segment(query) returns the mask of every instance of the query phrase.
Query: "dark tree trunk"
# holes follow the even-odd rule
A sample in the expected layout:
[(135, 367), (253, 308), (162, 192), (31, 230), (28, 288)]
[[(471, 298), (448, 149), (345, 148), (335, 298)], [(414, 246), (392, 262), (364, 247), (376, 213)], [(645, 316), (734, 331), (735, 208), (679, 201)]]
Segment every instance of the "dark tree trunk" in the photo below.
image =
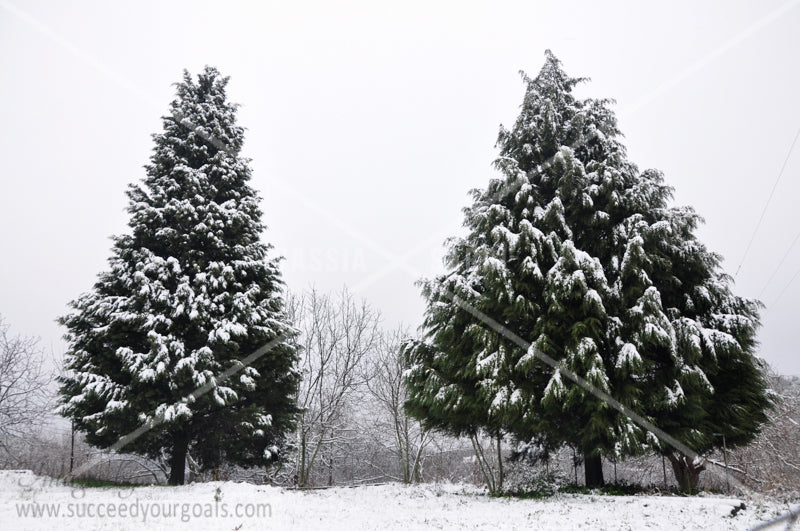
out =
[(183, 485), (185, 481), (185, 463), (188, 447), (188, 442), (182, 438), (177, 438), (173, 444), (172, 453), (170, 457), (170, 474), (168, 482), (169, 485)]
[(594, 456), (589, 456), (587, 451), (584, 454), (585, 478), (586, 488), (596, 488), (604, 486), (604, 482), (602, 466), (602, 457), (598, 455)]
[(308, 479), (306, 473), (306, 458), (307, 450), (306, 435), (304, 431), (301, 431), (300, 459), (300, 464), (297, 485), (300, 487), (307, 487)]
[(706, 467), (702, 464), (695, 464), (693, 459), (680, 454), (668, 454), (667, 457), (670, 461), (678, 484), (681, 491), (689, 493), (697, 491), (697, 486), (699, 482), (699, 475)]
[(498, 492), (503, 492), (504, 473), (503, 466), (503, 459), (501, 446), (502, 440), (502, 435), (498, 435), (497, 442), (497, 451), (498, 467), (498, 471), (497, 488)]

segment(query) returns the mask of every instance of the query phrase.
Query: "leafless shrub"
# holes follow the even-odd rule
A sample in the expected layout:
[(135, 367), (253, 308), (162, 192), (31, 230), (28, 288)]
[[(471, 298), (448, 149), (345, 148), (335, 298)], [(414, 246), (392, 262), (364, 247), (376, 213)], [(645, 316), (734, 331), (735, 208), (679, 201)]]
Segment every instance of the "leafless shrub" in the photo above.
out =
[(52, 402), (49, 387), (54, 375), (47, 370), (46, 359), (37, 339), (32, 337), (15, 336), (9, 333), (9, 328), (0, 315), (0, 459), (6, 467), (19, 467), (14, 463), (16, 454), (20, 447), (24, 447), (23, 441), (29, 439), (41, 429)]
[(750, 488), (788, 501), (800, 499), (800, 378), (774, 375), (770, 376), (770, 386), (776, 400), (776, 408), (769, 412), (770, 421), (755, 441), (749, 446), (732, 451), (729, 455), (730, 473)]

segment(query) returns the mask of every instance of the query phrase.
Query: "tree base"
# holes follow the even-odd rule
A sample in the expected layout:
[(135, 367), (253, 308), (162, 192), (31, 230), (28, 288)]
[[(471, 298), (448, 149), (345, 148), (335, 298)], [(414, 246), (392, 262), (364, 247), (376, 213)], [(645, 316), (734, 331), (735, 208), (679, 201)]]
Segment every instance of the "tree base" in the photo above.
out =
[(168, 484), (172, 486), (183, 485), (185, 482), (185, 462), (189, 444), (181, 440), (174, 442), (172, 454), (170, 457), (170, 472), (168, 480)]
[(586, 488), (598, 488), (604, 486), (604, 482), (602, 466), (602, 457), (598, 455), (596, 456), (590, 456), (584, 455), (585, 479)]
[(697, 491), (697, 487), (699, 482), (699, 475), (705, 468), (704, 464), (696, 464), (694, 460), (682, 454), (668, 454), (667, 456), (672, 466), (678, 484), (681, 491), (689, 493)]

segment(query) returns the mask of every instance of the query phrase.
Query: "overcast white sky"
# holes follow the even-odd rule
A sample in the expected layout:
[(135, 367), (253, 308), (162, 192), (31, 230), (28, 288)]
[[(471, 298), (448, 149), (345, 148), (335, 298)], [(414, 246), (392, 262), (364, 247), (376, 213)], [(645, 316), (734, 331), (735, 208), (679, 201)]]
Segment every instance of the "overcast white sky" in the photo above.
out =
[[(424, 307), (414, 281), (441, 272), (442, 240), (458, 232), (469, 188), (483, 187), (495, 174), (491, 166), (499, 123), (512, 125), (524, 92), (518, 70), (536, 75), (549, 47), (562, 61), (568, 74), (593, 78), (579, 90), (582, 96), (614, 98), (631, 159), (642, 168), (659, 168), (676, 190), (676, 203), (693, 205), (708, 223), (699, 231), (702, 241), (725, 257), (725, 270), (735, 273), (800, 126), (800, 1), (638, 2), (237, 2), (72, 2), (0, 0), (0, 257), (0, 312), (17, 333), (41, 336), (43, 346), (58, 356), (65, 350), (55, 318), (65, 313), (67, 302), (90, 288), (109, 256), (110, 236), (126, 231), (126, 185), (142, 178), (152, 143), (184, 68), (195, 74), (207, 63), (230, 75), (229, 98), (242, 105), (238, 120), (247, 128), (245, 154), (253, 159), (254, 185), (262, 195), (268, 241), (285, 257), (284, 277), (290, 289), (351, 287), (383, 313), (386, 325), (419, 325)], [(800, 243), (789, 250), (800, 230), (800, 146), (796, 146), (735, 282), (738, 294), (760, 298), (767, 306), (760, 335), (762, 356), (782, 373), (800, 374), (796, 335), (800, 274)]]

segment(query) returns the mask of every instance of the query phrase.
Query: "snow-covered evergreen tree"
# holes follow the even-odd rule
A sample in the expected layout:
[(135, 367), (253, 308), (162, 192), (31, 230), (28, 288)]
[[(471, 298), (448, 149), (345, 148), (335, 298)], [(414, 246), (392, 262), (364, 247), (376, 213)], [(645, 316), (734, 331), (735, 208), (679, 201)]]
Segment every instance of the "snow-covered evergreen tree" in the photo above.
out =
[[(423, 284), (428, 303), (421, 341), (406, 344), (407, 382), (412, 393), (407, 408), (431, 426), (452, 430), (470, 421), (550, 448), (566, 443), (584, 454), (587, 485), (602, 485), (601, 455), (619, 456), (651, 449), (668, 453), (675, 451), (564, 375), (573, 373), (701, 452), (718, 443), (711, 435), (724, 419), (741, 434), (740, 444), (757, 431), (768, 403), (760, 362), (754, 356), (757, 304), (732, 296), (727, 278), (719, 272), (719, 259), (698, 243), (693, 233), (699, 219), (692, 210), (667, 207), (672, 192), (657, 171), (641, 171), (628, 160), (609, 100), (576, 100), (571, 91), (582, 79), (568, 78), (554, 54), (547, 52), (545, 66), (535, 79), (525, 78), (527, 89), (519, 117), (511, 130), (500, 129), (496, 166), (503, 176), (490, 182), (486, 191), (473, 191), (474, 204), (465, 210), (466, 238), (450, 240), (446, 263), (450, 272)], [(716, 383), (736, 378), (747, 391), (744, 401), (720, 400)], [(533, 344), (527, 351), (481, 317), (480, 313)], [(556, 361), (557, 368), (541, 362), (541, 353)], [(732, 358), (720, 359), (721, 350)]]
[(61, 381), (62, 410), (95, 446), (108, 447), (148, 422), (152, 427), (121, 449), (156, 457), (169, 456), (171, 484), (183, 484), (187, 452), (206, 469), (225, 462), (261, 466), (279, 458), (295, 412), (293, 397), (297, 387), (296, 352), (290, 341), (294, 332), (286, 322), (278, 259), (268, 257), (271, 246), (260, 242), (263, 227), (257, 194), (248, 184), (252, 174), (247, 159), (240, 157), (244, 129), (236, 124), (236, 106), (226, 101), (227, 78), (209, 66), (195, 80), (185, 71), (161, 133), (154, 135), (155, 148), (142, 183), (127, 190), (130, 234), (115, 237), (108, 270), (100, 274), (92, 290), (71, 303), (72, 313), (61, 318), (69, 345), (65, 365), (69, 372)]

